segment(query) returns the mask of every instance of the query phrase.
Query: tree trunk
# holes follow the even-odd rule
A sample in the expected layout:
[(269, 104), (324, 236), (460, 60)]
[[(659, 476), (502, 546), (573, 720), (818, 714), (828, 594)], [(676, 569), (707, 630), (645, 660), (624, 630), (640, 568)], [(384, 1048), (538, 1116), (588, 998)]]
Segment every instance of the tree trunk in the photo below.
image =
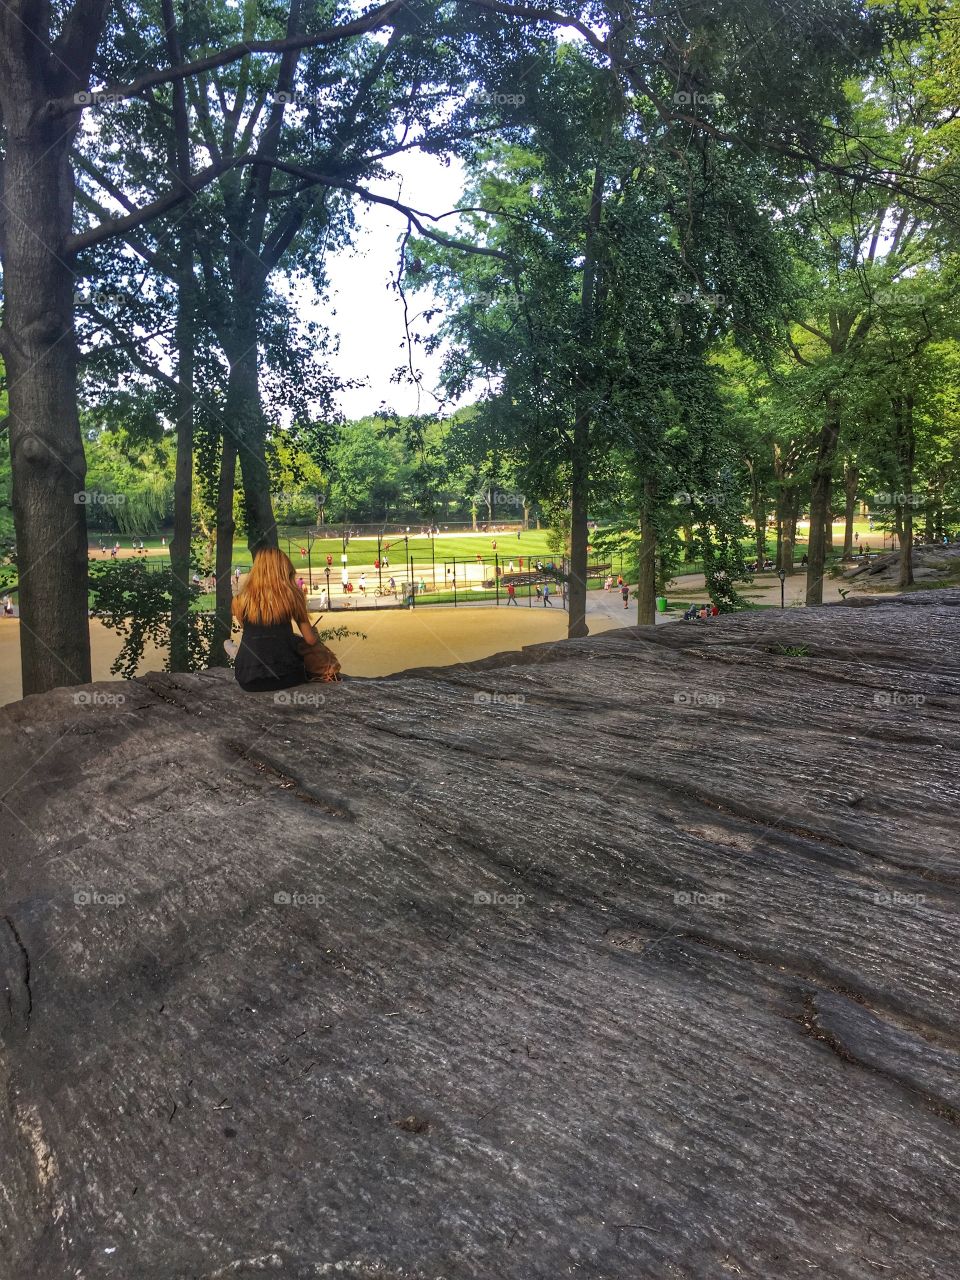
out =
[(913, 480), (916, 446), (913, 416), (914, 402), (913, 396), (909, 394), (898, 401), (895, 406), (900, 467), (900, 481), (903, 500), (901, 508), (900, 533), (900, 555), (898, 584), (902, 589), (914, 583), (913, 564)]
[(194, 339), (195, 335), (194, 314), (195, 299), (193, 246), (189, 231), (184, 230), (181, 242), (181, 269), (178, 287), (178, 307), (176, 325), (176, 337), (178, 353), (176, 412), (177, 432), (174, 495), (174, 525), (170, 548), (172, 587), (170, 670), (182, 672), (190, 669), (190, 622), (191, 600), (190, 584), (192, 521), (194, 423)]
[(845, 508), (845, 527), (843, 549), (843, 557), (850, 557), (853, 553), (854, 531), (854, 524), (856, 509), (856, 497), (859, 479), (859, 469), (857, 465), (851, 463), (846, 466), (844, 472)]
[(789, 491), (788, 498), (788, 504), (785, 515), (781, 561), (780, 567), (784, 570), (787, 576), (791, 576), (795, 571), (796, 528), (799, 515), (799, 493), (795, 491)]
[(21, 669), (24, 696), (60, 686), (88, 683), (91, 676), (88, 613), (88, 558), (85, 479), (86, 467), (77, 408), (74, 308), (75, 274), (64, 244), (71, 230), (73, 198), (69, 154), (73, 133), (62, 118), (47, 118), (42, 105), (51, 92), (46, 89), (32, 105), (25, 85), (22, 103), (8, 84), (2, 99), (6, 130), (0, 197), (0, 243), (3, 255), (4, 319), (0, 340), (9, 390), (9, 434), (12, 470), (12, 498), (19, 584)]
[[(568, 606), (568, 639), (589, 635), (586, 619), (587, 590), (589, 477), (590, 473), (590, 437), (591, 417), (586, 385), (579, 394), (574, 426), (571, 461), (571, 531)], [(592, 333), (597, 289), (597, 237), (601, 220), (603, 201), (604, 172), (599, 163), (595, 169), (587, 220), (580, 302), (580, 310), (585, 342)], [(590, 380), (585, 368), (583, 378), (584, 384)]]
[(217, 505), (217, 529), (215, 567), (216, 587), (216, 614), (210, 662), (211, 666), (228, 665), (228, 659), (223, 648), (223, 642), (230, 638), (232, 627), (232, 582), (231, 578), (235, 524), (233, 514), (237, 451), (236, 444), (226, 428), (222, 434), (221, 458)]
[(589, 413), (579, 412), (575, 423), (572, 460), (571, 493), (570, 564), (568, 587), (568, 638), (587, 636), (589, 632), (586, 621), (588, 541), (587, 517), (589, 460)]
[(784, 533), (782, 503), (778, 501), (776, 521), (776, 555), (775, 559), (776, 567), (778, 571), (783, 567), (783, 534)]
[[(179, 221), (176, 334), (177, 358), (176, 426), (177, 433), (174, 491), (174, 525), (170, 548), (172, 577), (170, 639), (170, 670), (183, 673), (190, 669), (191, 608), (190, 573), (193, 524), (192, 517), (195, 400), (195, 310), (196, 304), (194, 236), (191, 211), (186, 211)], [(184, 182), (190, 175), (190, 137), (185, 85), (181, 79), (172, 85), (174, 132), (171, 166)], [(165, 27), (167, 51), (171, 65), (178, 65), (182, 60), (174, 0), (162, 0), (161, 10)]]
[(637, 588), (638, 602), (637, 625), (655, 625), (657, 584), (656, 577), (656, 535), (654, 518), (656, 485), (652, 479), (645, 479), (640, 514), (640, 534), (641, 538), (638, 565), (638, 584)]
[(747, 457), (746, 464), (749, 472), (751, 485), (751, 510), (755, 533), (756, 558), (761, 569), (766, 557), (766, 505), (763, 499), (763, 494), (754, 459)]
[(234, 436), (241, 473), (248, 546), (253, 555), (262, 547), (278, 547), (278, 535), (272, 506), (270, 478), (266, 458), (266, 425), (259, 389), (258, 332), (253, 304), (237, 318), (237, 323), (221, 337), (230, 368), (225, 404), (226, 433)]
[(683, 560), (687, 562), (694, 560), (696, 557), (695, 538), (693, 524), (686, 520), (683, 525), (684, 545)]
[(830, 517), (832, 501), (832, 473), (840, 432), (839, 407), (835, 398), (830, 396), (820, 433), (811, 489), (810, 512), (810, 527), (806, 592), (806, 604), (812, 607), (823, 603), (823, 582), (826, 558), (826, 522)]

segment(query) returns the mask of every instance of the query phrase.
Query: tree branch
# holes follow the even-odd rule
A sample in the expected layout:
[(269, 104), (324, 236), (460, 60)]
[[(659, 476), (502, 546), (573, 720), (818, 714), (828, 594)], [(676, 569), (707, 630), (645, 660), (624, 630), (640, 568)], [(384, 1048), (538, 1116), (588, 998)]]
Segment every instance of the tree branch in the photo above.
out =
[[(148, 87), (184, 79), (214, 68), (238, 61), (251, 54), (283, 53), (332, 44), (387, 26), (406, 8), (404, 0), (389, 0), (361, 17), (351, 22), (331, 27), (313, 35), (301, 35), (275, 40), (251, 41), (231, 46), (205, 58), (175, 67), (162, 68), (144, 75), (126, 85), (113, 85), (90, 97), (119, 101), (134, 97)], [(50, 100), (46, 109), (51, 116), (66, 114), (97, 103), (77, 103), (73, 97)]]
[(197, 173), (187, 181), (178, 181), (176, 188), (147, 205), (124, 217), (118, 217), (67, 239), (65, 247), (66, 252), (73, 254), (118, 235), (122, 236), (132, 229), (176, 207), (231, 169), (248, 162), (251, 157), (239, 157), (233, 160), (211, 165)]
[(308, 183), (348, 191), (369, 202), (380, 204), (400, 212), (425, 237), (445, 247), (483, 256), (509, 261), (509, 255), (499, 250), (482, 247), (447, 237), (425, 226), (422, 219), (435, 222), (448, 217), (459, 216), (462, 211), (457, 209), (434, 215), (415, 209), (397, 200), (371, 192), (356, 184), (342, 179), (332, 178), (283, 161), (262, 159), (252, 156), (246, 158), (246, 164), (270, 164), (277, 170), (298, 178)]

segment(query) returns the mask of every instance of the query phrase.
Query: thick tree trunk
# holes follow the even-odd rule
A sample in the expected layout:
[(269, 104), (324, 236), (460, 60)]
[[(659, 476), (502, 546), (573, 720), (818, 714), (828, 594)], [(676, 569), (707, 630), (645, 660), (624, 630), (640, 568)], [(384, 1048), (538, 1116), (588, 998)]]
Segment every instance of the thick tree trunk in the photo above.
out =
[(746, 461), (751, 483), (751, 511), (754, 528), (756, 559), (761, 568), (766, 557), (766, 505), (761, 485), (754, 460), (748, 457)]
[(9, 434), (13, 480), (12, 495), (19, 586), (21, 667), (24, 695), (90, 681), (85, 464), (76, 400), (76, 348), (73, 313), (76, 284), (71, 257), (64, 246), (72, 225), (72, 179), (68, 156), (72, 132), (62, 119), (44, 118), (43, 105), (49, 90), (30, 102), (12, 102), (14, 92), (8, 85), (2, 101), (7, 124), (0, 205), (0, 242), (3, 251), (4, 319), (0, 340), (9, 390)]
[(775, 562), (778, 572), (783, 566), (782, 558), (783, 556), (783, 518), (782, 505), (778, 502), (776, 521), (776, 551)]
[[(591, 415), (586, 393), (589, 375), (584, 369), (574, 424), (571, 460), (571, 528), (568, 606), (568, 638), (588, 636), (589, 630), (586, 621), (588, 545), (588, 510), (589, 500)], [(580, 309), (585, 340), (592, 333), (597, 293), (598, 270), (597, 259), (597, 237), (601, 220), (603, 201), (604, 171), (598, 164), (595, 169), (588, 212), (580, 302)]]
[(231, 578), (235, 524), (233, 512), (237, 453), (236, 445), (229, 432), (223, 431), (217, 506), (217, 526), (215, 568), (216, 584), (216, 614), (210, 666), (227, 665), (228, 660), (223, 648), (223, 641), (230, 638), (231, 630), (232, 583)]
[(778, 497), (778, 517), (779, 521), (778, 536), (779, 541), (777, 567), (784, 570), (787, 575), (792, 575), (795, 570), (795, 558), (796, 528), (799, 511), (799, 494), (794, 488), (783, 486)]
[(574, 638), (589, 635), (586, 621), (588, 541), (589, 433), (589, 414), (580, 412), (575, 423), (572, 457), (571, 500), (570, 561), (568, 587), (568, 638)]
[(170, 549), (172, 587), (170, 668), (174, 671), (188, 671), (190, 666), (190, 617), (191, 603), (190, 580), (191, 558), (195, 393), (194, 380), (194, 267), (192, 245), (189, 234), (185, 232), (181, 244), (181, 268), (178, 286), (178, 304), (176, 335), (178, 355), (176, 411), (177, 441), (174, 493), (174, 526)]
[[(174, 491), (174, 526), (170, 549), (172, 577), (170, 639), (170, 669), (182, 672), (190, 669), (191, 599), (190, 587), (195, 401), (195, 315), (196, 301), (194, 236), (191, 212), (186, 212), (179, 221), (180, 240), (178, 248), (176, 340), (177, 358), (176, 427), (177, 431)], [(174, 131), (171, 153), (171, 167), (184, 182), (190, 177), (190, 137), (185, 85), (179, 80), (172, 87)], [(161, 10), (165, 27), (167, 51), (171, 65), (177, 65), (182, 59), (174, 0), (162, 0)]]
[(248, 546), (252, 553), (265, 546), (277, 547), (278, 538), (271, 497), (269, 472), (266, 460), (266, 424), (260, 396), (257, 330), (254, 311), (250, 309), (237, 325), (221, 337), (230, 365), (225, 407), (227, 432), (234, 435), (243, 486), (244, 504)]
[(845, 467), (844, 474), (845, 506), (845, 525), (843, 549), (843, 557), (850, 557), (853, 553), (854, 531), (854, 525), (856, 510), (856, 498), (859, 479), (859, 468), (854, 464), (849, 464)]
[(654, 516), (655, 506), (656, 486), (653, 480), (647, 478), (644, 482), (640, 516), (640, 532), (641, 538), (638, 565), (638, 585), (637, 590), (638, 602), (637, 625), (656, 625), (656, 598), (657, 590), (656, 557), (657, 546)]
[(832, 396), (828, 402), (820, 433), (811, 489), (810, 512), (810, 527), (806, 592), (806, 604), (812, 606), (823, 603), (823, 581), (826, 557), (826, 521), (831, 518), (833, 466), (840, 434), (839, 406)]
[(683, 558), (686, 563), (696, 558), (695, 535), (693, 525), (688, 521), (683, 524), (684, 546), (684, 551)]
[(899, 446), (900, 476), (901, 489), (903, 496), (900, 525), (900, 556), (898, 584), (902, 589), (914, 583), (913, 562), (913, 485), (916, 445), (913, 416), (914, 404), (913, 396), (908, 394), (895, 405)]
[(791, 491), (789, 495), (789, 504), (787, 510), (783, 533), (783, 541), (780, 567), (784, 570), (787, 576), (791, 576), (795, 571), (796, 528), (799, 515), (799, 494), (795, 491)]

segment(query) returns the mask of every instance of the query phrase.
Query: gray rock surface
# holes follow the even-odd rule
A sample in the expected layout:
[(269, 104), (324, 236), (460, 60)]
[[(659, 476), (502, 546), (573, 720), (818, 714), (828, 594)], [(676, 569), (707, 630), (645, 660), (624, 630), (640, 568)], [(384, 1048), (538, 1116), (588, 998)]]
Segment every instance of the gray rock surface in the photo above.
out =
[(958, 1090), (958, 593), (938, 592), (852, 607), (742, 614), (712, 622), (616, 631), (458, 667), (293, 691), (286, 700), (241, 693), (227, 673), (154, 676), (33, 697), (0, 710), (2, 894), (0, 1277), (23, 1278), (453, 1280), (833, 1277), (932, 1280), (960, 1274)]

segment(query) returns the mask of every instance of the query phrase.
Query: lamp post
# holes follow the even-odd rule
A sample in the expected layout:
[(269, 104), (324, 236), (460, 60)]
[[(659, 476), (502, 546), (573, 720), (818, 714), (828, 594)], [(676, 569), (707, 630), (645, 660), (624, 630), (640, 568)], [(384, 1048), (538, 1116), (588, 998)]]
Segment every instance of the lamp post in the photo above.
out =
[(778, 570), (778, 575), (781, 587), (781, 609), (785, 609), (785, 585), (786, 571), (782, 568)]

